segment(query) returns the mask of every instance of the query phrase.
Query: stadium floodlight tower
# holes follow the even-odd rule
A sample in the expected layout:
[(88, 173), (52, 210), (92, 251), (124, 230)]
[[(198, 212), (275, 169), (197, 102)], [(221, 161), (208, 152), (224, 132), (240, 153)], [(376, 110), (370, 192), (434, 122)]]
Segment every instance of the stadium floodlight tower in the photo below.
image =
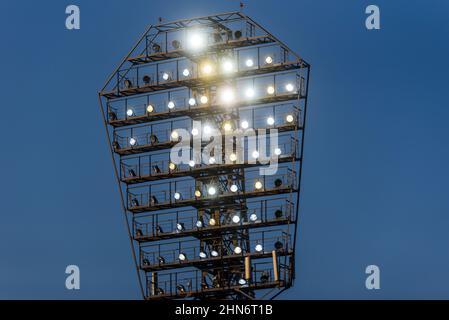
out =
[(150, 26), (108, 80), (99, 94), (99, 101), (108, 138), (142, 295), (146, 299), (252, 299), (273, 298), (292, 285), (295, 275), (295, 247), (303, 153), (308, 84), (310, 66), (282, 42), (253, 20), (241, 12), (231, 12)]

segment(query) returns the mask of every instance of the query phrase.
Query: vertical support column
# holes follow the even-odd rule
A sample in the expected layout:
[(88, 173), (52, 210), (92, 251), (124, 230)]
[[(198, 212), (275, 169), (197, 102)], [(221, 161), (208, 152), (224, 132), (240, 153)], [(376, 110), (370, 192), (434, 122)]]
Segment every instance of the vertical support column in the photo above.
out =
[(151, 295), (153, 296), (157, 294), (158, 282), (158, 277), (157, 272), (153, 272), (152, 274), (151, 289)]
[(278, 265), (276, 249), (272, 251), (273, 267), (273, 279), (275, 282), (279, 281), (279, 274)]
[(245, 280), (248, 282), (250, 282), (251, 278), (251, 263), (250, 258), (251, 257), (247, 256), (245, 258)]

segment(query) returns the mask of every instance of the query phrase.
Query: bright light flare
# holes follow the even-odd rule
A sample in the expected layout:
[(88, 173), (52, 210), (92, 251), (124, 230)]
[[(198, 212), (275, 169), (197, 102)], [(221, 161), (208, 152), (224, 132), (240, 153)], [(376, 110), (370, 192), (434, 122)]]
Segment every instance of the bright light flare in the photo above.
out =
[(190, 98), (188, 102), (190, 106), (194, 106), (196, 104), (196, 100), (194, 98)]
[(255, 94), (255, 90), (252, 88), (248, 88), (245, 92), (245, 96), (248, 98), (254, 98)]
[(187, 40), (188, 44), (188, 48), (192, 50), (199, 50), (205, 47), (206, 45), (206, 39), (205, 35), (199, 32), (194, 32), (189, 35)]
[(204, 104), (208, 103), (208, 99), (209, 100), (207, 96), (206, 95), (202, 95), (204, 96), (201, 96), (200, 101), (203, 105)]
[(233, 89), (231, 88), (224, 88), (221, 92), (221, 98), (222, 102), (226, 104), (230, 104), (234, 102), (235, 98), (235, 93)]
[(246, 66), (249, 67), (253, 67), (254, 65), (254, 61), (251, 59), (247, 59), (245, 63)]
[(230, 73), (234, 71), (234, 65), (232, 61), (230, 60), (224, 60), (222, 64), (222, 68), (225, 73)]
[(208, 188), (208, 194), (212, 196), (216, 194), (217, 191), (215, 187), (212, 186)]
[(288, 92), (290, 92), (294, 91), (294, 87), (293, 84), (289, 83), (285, 85), (285, 87)]

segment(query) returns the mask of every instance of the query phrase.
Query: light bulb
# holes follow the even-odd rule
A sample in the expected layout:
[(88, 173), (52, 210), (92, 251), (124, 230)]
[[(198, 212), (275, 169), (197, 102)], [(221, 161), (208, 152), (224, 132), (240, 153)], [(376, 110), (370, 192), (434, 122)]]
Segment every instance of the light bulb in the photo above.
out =
[(135, 146), (137, 144), (137, 140), (134, 138), (130, 138), (129, 141), (129, 143), (131, 146)]
[(234, 184), (230, 187), (231, 192), (235, 192), (234, 193), (238, 191), (238, 186)]
[(268, 117), (267, 120), (267, 124), (271, 126), (272, 125), (274, 125), (275, 121), (276, 120), (272, 117)]
[(292, 123), (294, 120), (294, 119), (293, 115), (288, 115), (286, 116), (286, 120), (288, 123)]
[(282, 154), (282, 150), (280, 148), (276, 148), (274, 151), (275, 155), (279, 156), (280, 155)]
[(206, 125), (203, 129), (205, 134), (210, 134), (212, 132), (212, 128), (210, 126)]
[(175, 105), (173, 101), (168, 102), (168, 105), (167, 105), (169, 109), (173, 109), (175, 106)]
[(201, 191), (200, 190), (196, 190), (195, 193), (195, 197), (198, 197), (196, 198), (201, 197)]
[(199, 254), (199, 256), (201, 259), (205, 259), (207, 257), (206, 253), (205, 253), (201, 251)]
[(258, 217), (257, 218), (257, 214), (254, 213), (250, 215), (250, 221), (254, 222), (257, 221)]
[(229, 60), (225, 60), (222, 65), (223, 71), (226, 72), (232, 72), (233, 70), (233, 63)]
[(240, 222), (240, 216), (236, 215), (235, 214), (232, 218), (232, 221), (237, 224), (238, 223)]
[(262, 252), (263, 248), (264, 247), (260, 244), (258, 244), (255, 246), (255, 250), (258, 252)]
[(253, 98), (255, 94), (255, 92), (253, 88), (248, 88), (245, 92), (246, 97), (249, 98)]
[(128, 109), (126, 113), (128, 117), (130, 117), (134, 115), (134, 111), (132, 109)]
[(213, 218), (212, 217), (209, 221), (209, 225), (214, 226), (216, 225), (216, 220)]
[(217, 257), (219, 255), (217, 251), (216, 250), (212, 250), (211, 253), (211, 254), (213, 257)]
[(227, 88), (221, 92), (221, 98), (224, 104), (225, 103), (231, 103), (233, 102), (235, 97), (233, 89)]
[(200, 101), (203, 105), (204, 104), (208, 103), (208, 97), (204, 95), (202, 97), (201, 95)]
[(258, 181), (255, 183), (255, 189), (259, 190), (262, 189), (263, 185), (262, 182)]
[(234, 248), (234, 253), (237, 254), (241, 254), (242, 252), (242, 251), (241, 247), (238, 246)]
[(275, 88), (272, 86), (268, 86), (267, 88), (267, 92), (270, 96), (271, 95), (275, 93)]
[(252, 67), (254, 65), (254, 61), (251, 59), (247, 59), (245, 63), (247, 67)]
[(289, 83), (288, 83), (285, 88), (287, 88), (285, 89), (289, 92), (291, 92), (295, 89), (294, 88), (293, 84)]
[(216, 188), (212, 186), (210, 188), (209, 186), (208, 193), (208, 194), (212, 196), (216, 194)]
[(230, 131), (232, 130), (232, 126), (231, 123), (227, 122), (225, 122), (224, 126), (223, 124), (223, 129), (226, 131)]
[(183, 70), (183, 76), (188, 77), (190, 74), (189, 68), (188, 70), (187, 68)]
[(196, 100), (194, 98), (190, 98), (188, 102), (190, 106), (194, 106), (196, 104)]
[(229, 157), (230, 160), (234, 162), (235, 161), (237, 160), (237, 155), (234, 153), (232, 153)]
[(148, 113), (152, 113), (154, 111), (154, 107), (150, 104), (151, 105), (148, 105), (146, 109)]
[(255, 160), (256, 159), (259, 157), (259, 153), (256, 149), (254, 152), (253, 150), (252, 156)]
[(176, 164), (172, 163), (169, 164), (169, 169), (173, 171), (174, 170), (176, 169)]
[(189, 162), (189, 166), (193, 168), (195, 165), (195, 161), (191, 160)]
[(193, 136), (197, 136), (199, 134), (199, 130), (197, 128), (193, 128), (191, 131), (191, 133)]
[(177, 140), (179, 139), (179, 135), (177, 131), (176, 130), (172, 132), (171, 135), (172, 140)]
[(216, 162), (216, 161), (215, 157), (210, 157), (209, 160), (209, 164), (215, 164)]
[(184, 253), (180, 253), (179, 256), (179, 260), (183, 261), (186, 260), (186, 257)]
[(170, 77), (168, 73), (163, 73), (162, 77), (164, 81), (165, 79), (165, 81), (169, 80)]
[(243, 129), (247, 129), (249, 126), (249, 125), (248, 121), (243, 121), (241, 122), (241, 126)]
[(202, 34), (198, 33), (192, 33), (188, 39), (188, 42), (190, 49), (196, 50), (200, 49), (205, 46), (206, 42), (204, 37)]
[(209, 64), (205, 64), (202, 69), (204, 74), (208, 75), (209, 74), (212, 72), (212, 66)]
[(181, 196), (182, 195), (178, 192), (177, 191), (174, 195), (175, 200), (180, 200)]
[(271, 64), (273, 62), (273, 58), (271, 56), (267, 56), (265, 59), (265, 63), (267, 64)]

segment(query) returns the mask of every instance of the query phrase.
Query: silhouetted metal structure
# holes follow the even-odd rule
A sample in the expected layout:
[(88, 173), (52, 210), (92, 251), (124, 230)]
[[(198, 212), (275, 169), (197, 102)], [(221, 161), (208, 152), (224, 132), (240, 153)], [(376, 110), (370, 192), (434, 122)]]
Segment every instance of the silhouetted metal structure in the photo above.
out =
[[(145, 299), (208, 298), (250, 299), (255, 298), (273, 298), (292, 284), (294, 278), (295, 244), (299, 205), (309, 73), (310, 66), (282, 42), (253, 20), (239, 11), (150, 26), (107, 81), (98, 96), (107, 134), (142, 294)], [(170, 149), (181, 141), (177, 130), (184, 129), (191, 134), (191, 145), (202, 132), (196, 131), (194, 120), (216, 127), (224, 135), (200, 140), (203, 149), (214, 138), (225, 144), (225, 130), (254, 128), (257, 136), (276, 128), (279, 133), (279, 146), (268, 155), (268, 159), (278, 161), (279, 167), (275, 175), (260, 175), (259, 168), (265, 166), (256, 150), (238, 149), (235, 136), (231, 142), (235, 153), (246, 152), (248, 156), (238, 155), (240, 161), (225, 159), (226, 154), (209, 154), (209, 162), (200, 159), (192, 152), (189, 163), (176, 164), (171, 161)], [(220, 91), (232, 89), (233, 103), (229, 104), (220, 99)]]

